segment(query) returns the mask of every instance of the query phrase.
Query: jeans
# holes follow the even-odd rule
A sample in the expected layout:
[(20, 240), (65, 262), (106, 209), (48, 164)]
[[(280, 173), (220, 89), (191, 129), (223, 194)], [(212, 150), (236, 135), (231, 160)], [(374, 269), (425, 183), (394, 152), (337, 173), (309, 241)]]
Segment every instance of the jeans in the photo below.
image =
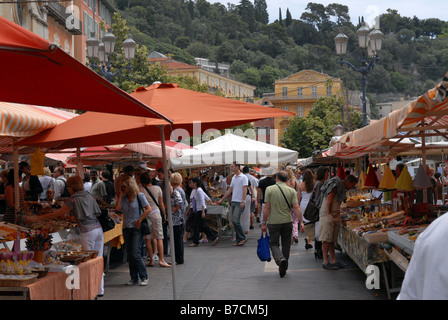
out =
[(137, 283), (139, 279), (142, 280), (148, 279), (148, 277), (145, 264), (141, 255), (141, 249), (143, 238), (142, 234), (140, 229), (132, 228), (124, 228), (123, 233), (127, 255), (128, 257), (131, 280)]
[[(278, 266), (282, 260), (288, 261), (290, 253), (291, 242), (292, 230), (292, 222), (281, 224), (268, 224), (269, 233), (270, 237), (270, 246), (273, 258)], [(281, 250), (280, 247), (280, 239), (281, 241)]]
[(240, 203), (242, 202), (236, 202), (232, 201), (231, 203), (232, 215), (232, 221), (236, 235), (236, 241), (237, 243), (241, 241), (246, 239), (241, 223), (241, 217), (244, 211), (244, 205), (242, 209), (241, 210)]
[(174, 242), (174, 248), (175, 262), (179, 264), (185, 263), (184, 262), (184, 244), (183, 240), (184, 232), (184, 224), (179, 225), (173, 226)]

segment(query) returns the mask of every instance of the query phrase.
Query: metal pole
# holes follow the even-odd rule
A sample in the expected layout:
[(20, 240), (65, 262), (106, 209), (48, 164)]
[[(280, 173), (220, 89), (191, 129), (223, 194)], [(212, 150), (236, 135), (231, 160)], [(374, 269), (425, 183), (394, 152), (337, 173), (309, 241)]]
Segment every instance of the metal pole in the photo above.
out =
[(167, 217), (168, 221), (169, 233), (169, 245), (172, 258), (172, 268), (171, 266), (172, 274), (173, 298), (173, 300), (177, 300), (176, 277), (175, 253), (174, 244), (174, 237), (172, 217), (171, 206), (171, 200), (170, 185), (168, 173), (167, 160), (166, 154), (165, 135), (164, 130), (165, 126), (159, 126), (160, 130), (162, 153), (162, 158), (164, 177), (164, 184), (166, 204)]
[(362, 94), (363, 112), (363, 127), (365, 127), (367, 123), (366, 108), (366, 85), (367, 79), (366, 74), (363, 73), (362, 76)]

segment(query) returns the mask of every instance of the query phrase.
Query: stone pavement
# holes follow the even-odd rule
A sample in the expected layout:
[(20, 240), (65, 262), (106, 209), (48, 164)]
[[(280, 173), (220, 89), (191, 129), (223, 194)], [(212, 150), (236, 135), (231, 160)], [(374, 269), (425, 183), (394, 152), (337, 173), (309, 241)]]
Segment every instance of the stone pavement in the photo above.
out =
[[(288, 271), (284, 278), (279, 277), (278, 268), (273, 261), (269, 262), (261, 262), (256, 255), (257, 240), (261, 233), (259, 225), (256, 223), (255, 229), (249, 231), (248, 240), (244, 246), (234, 247), (229, 237), (222, 237), (215, 247), (208, 243), (202, 244), (198, 247), (185, 247), (185, 264), (176, 266), (176, 296), (178, 300), (311, 300), (385, 300), (387, 297), (385, 288), (368, 290), (365, 285), (366, 276), (346, 254), (337, 251), (337, 259), (347, 263), (349, 268), (333, 271), (322, 269), (322, 260), (314, 260), (314, 249), (305, 250), (303, 234), (300, 234), (299, 244), (292, 244)], [(173, 300), (172, 272), (171, 268), (161, 268), (156, 261), (155, 266), (147, 268), (149, 279), (148, 286), (125, 286), (126, 282), (130, 280), (128, 264), (112, 263), (109, 271), (105, 277), (105, 294), (97, 300)], [(171, 261), (171, 257), (166, 257), (166, 261)]]

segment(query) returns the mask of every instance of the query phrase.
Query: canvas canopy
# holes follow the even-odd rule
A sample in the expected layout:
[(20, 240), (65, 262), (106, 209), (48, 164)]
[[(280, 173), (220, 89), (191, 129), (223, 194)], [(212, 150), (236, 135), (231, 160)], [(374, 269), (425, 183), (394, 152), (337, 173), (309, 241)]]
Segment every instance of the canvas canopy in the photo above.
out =
[(230, 133), (229, 133), (193, 147), (195, 149), (184, 150), (181, 157), (170, 160), (171, 168), (176, 169), (225, 165), (236, 161), (242, 164), (278, 165), (297, 162), (298, 152), (252, 139), (246, 138)]
[(93, 112), (87, 112), (74, 119), (52, 129), (30, 138), (25, 139), (19, 143), (25, 145), (64, 149), (74, 147), (80, 147), (101, 146), (113, 144), (124, 144), (140, 142), (161, 141), (161, 136), (159, 128), (162, 127), (167, 140), (175, 141), (196, 135), (201, 135), (206, 130), (214, 129), (219, 130), (267, 118), (294, 115), (290, 112), (239, 101), (213, 95), (180, 88), (177, 84), (162, 84), (158, 83), (145, 88), (140, 88), (134, 91), (131, 95), (143, 103), (155, 109), (173, 119), (173, 124), (168, 126), (164, 120)]
[[(394, 111), (387, 116), (363, 128), (347, 133), (340, 137), (339, 141), (328, 151), (328, 155), (343, 158), (356, 158), (368, 153), (386, 151), (397, 149), (402, 140), (406, 138), (423, 138), (427, 136), (435, 136), (437, 135), (447, 137), (446, 129), (448, 128), (448, 101), (447, 97), (448, 79), (448, 73), (441, 83), (432, 89), (427, 91), (417, 99), (400, 109)], [(428, 134), (428, 130), (433, 131)], [(396, 141), (392, 141), (395, 137)]]

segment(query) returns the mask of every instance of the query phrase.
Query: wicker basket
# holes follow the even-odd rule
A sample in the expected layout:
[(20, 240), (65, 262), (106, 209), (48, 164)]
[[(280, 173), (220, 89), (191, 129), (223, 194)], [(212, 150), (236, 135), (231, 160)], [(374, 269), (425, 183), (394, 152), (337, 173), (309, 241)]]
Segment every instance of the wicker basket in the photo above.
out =
[(34, 274), (24, 275), (11, 275), (10, 277), (6, 276), (0, 278), (0, 287), (21, 287), (26, 286), (35, 282), (37, 281), (38, 275), (33, 273)]
[(43, 270), (41, 269), (33, 269), (32, 272), (33, 273), (37, 274), (38, 276), (37, 278), (39, 279), (44, 277), (48, 274), (49, 268), (44, 268)]

